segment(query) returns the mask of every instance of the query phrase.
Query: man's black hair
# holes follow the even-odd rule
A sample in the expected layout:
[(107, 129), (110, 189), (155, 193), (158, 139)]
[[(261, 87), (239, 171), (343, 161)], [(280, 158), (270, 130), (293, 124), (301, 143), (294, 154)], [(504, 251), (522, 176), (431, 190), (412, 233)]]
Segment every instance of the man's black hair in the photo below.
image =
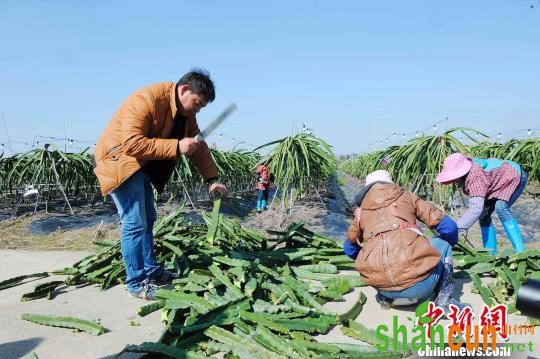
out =
[(213, 82), (208, 71), (200, 68), (194, 68), (189, 72), (187, 73), (178, 81), (177, 86), (184, 85), (188, 85), (191, 91), (194, 93), (204, 96), (208, 103), (212, 102), (215, 98), (215, 87)]

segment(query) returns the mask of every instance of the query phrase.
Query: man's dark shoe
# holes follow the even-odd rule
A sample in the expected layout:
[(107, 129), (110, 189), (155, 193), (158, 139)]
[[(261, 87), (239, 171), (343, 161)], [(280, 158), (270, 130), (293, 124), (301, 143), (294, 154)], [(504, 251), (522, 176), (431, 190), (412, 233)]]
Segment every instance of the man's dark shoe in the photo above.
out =
[(179, 278), (179, 274), (170, 271), (164, 268), (159, 276), (154, 278), (150, 278), (150, 283), (153, 284), (164, 284), (172, 282), (174, 280)]

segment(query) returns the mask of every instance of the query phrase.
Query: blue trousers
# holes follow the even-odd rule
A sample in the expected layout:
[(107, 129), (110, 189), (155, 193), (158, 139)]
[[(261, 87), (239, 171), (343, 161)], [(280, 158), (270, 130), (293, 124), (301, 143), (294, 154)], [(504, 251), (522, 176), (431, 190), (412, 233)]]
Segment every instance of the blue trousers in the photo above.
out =
[(268, 194), (269, 190), (267, 189), (263, 190), (259, 189), (258, 192), (258, 201), (265, 200), (263, 201), (268, 202)]
[(153, 234), (153, 226), (156, 219), (156, 211), (154, 207), (154, 199), (152, 186), (149, 177), (146, 173), (138, 171), (110, 194), (117, 208), (122, 223), (121, 250), (126, 272), (126, 285), (129, 292), (138, 293), (144, 280), (158, 276), (162, 270), (161, 266), (157, 263), (154, 251)]
[(514, 219), (514, 217), (510, 209), (511, 205), (512, 206), (522, 193), (526, 185), (527, 181), (527, 174), (523, 171), (522, 171), (520, 183), (510, 198), (508, 202), (503, 200), (494, 199), (487, 202), (486, 205), (488, 208), (487, 214), (480, 218), (479, 223), (481, 227), (489, 227), (492, 222), (491, 214), (496, 211), (502, 223), (510, 221)]
[(264, 190), (260, 189), (258, 190), (257, 209), (259, 211), (266, 209), (267, 204), (268, 200), (268, 192), (269, 192), (268, 188)]
[(441, 254), (441, 260), (428, 277), (422, 281), (417, 283), (412, 286), (401, 291), (379, 291), (379, 294), (390, 299), (400, 298), (419, 299), (424, 299), (430, 297), (434, 294), (434, 290), (438, 283), (441, 275), (444, 263), (452, 263), (452, 249), (449, 243), (437, 237), (430, 239), (430, 244)]

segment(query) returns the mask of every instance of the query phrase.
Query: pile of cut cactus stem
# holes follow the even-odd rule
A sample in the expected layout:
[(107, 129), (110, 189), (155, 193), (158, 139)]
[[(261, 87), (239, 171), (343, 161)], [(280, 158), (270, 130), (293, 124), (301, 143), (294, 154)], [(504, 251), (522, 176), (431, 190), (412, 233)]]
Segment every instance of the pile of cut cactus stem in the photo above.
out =
[[(159, 342), (126, 346), (125, 352), (143, 352), (176, 357), (204, 357), (218, 353), (231, 357), (308, 357), (328, 356), (345, 358), (362, 356), (379, 357), (406, 357), (412, 352), (378, 352), (371, 346), (319, 343), (311, 335), (327, 333), (333, 326), (341, 324), (343, 333), (370, 344), (375, 344), (375, 333), (356, 321), (367, 298), (361, 291), (353, 307), (343, 314), (332, 313), (322, 306), (328, 301), (337, 300), (353, 289), (364, 285), (358, 275), (338, 275), (339, 269), (352, 269), (353, 262), (343, 254), (341, 246), (335, 241), (307, 230), (302, 222), (293, 224), (285, 231), (267, 231), (272, 237), (266, 238), (257, 232), (240, 226), (239, 222), (220, 215), (218, 206), (212, 213), (204, 216), (207, 225), (193, 225), (180, 218), (180, 209), (163, 218), (154, 228), (157, 258), (169, 269), (177, 271), (183, 276), (174, 282), (175, 290), (160, 289), (157, 294), (159, 300), (139, 308), (138, 315), (143, 316), (160, 309), (165, 328)], [(456, 265), (471, 274), (476, 289), (488, 305), (493, 306), (492, 298), (509, 305), (510, 312), (515, 312), (515, 293), (526, 277), (538, 277), (538, 264), (539, 250), (530, 250), (520, 254), (513, 254), (509, 251), (493, 256), (460, 243), (455, 250)], [(119, 243), (97, 242), (103, 247), (98, 254), (89, 256), (69, 267), (52, 273), (70, 275), (66, 280), (40, 284), (35, 291), (24, 295), (20, 300), (31, 300), (45, 297), (53, 298), (55, 289), (61, 285), (96, 283), (104, 290), (123, 282), (125, 276)], [(45, 277), (49, 273), (38, 273), (33, 275), (17, 277), (0, 283), (0, 290), (19, 284), (27, 277)], [(483, 285), (479, 275), (497, 275), (497, 284), (504, 285), (507, 290), (499, 290), (493, 285)], [(74, 318), (65, 317), (65, 325), (56, 317), (39, 324), (69, 327)]]
[[(374, 357), (401, 357), (409, 352), (379, 352), (371, 345), (329, 344), (315, 342), (313, 335), (326, 333), (337, 324), (349, 325), (360, 313), (366, 300), (365, 296), (360, 290), (353, 306), (344, 313), (332, 313), (322, 305), (328, 301), (339, 299), (346, 293), (364, 285), (358, 275), (338, 275), (339, 269), (353, 269), (353, 262), (343, 254), (341, 246), (334, 240), (314, 233), (305, 228), (303, 222), (293, 224), (285, 231), (269, 231), (269, 237), (241, 226), (238, 221), (220, 215), (218, 210), (204, 216), (207, 225), (194, 225), (180, 218), (180, 209), (163, 218), (154, 228), (156, 256), (167, 268), (179, 272), (182, 278), (174, 281), (174, 290), (160, 289), (157, 294), (158, 300), (140, 308), (138, 314), (143, 316), (160, 309), (165, 328), (159, 342), (126, 346), (126, 352), (144, 352), (170, 356), (207, 357), (219, 352), (228, 357), (317, 357), (323, 355), (346, 358), (367, 355)], [(70, 267), (51, 273), (70, 275), (64, 282), (42, 283), (34, 292), (25, 294), (23, 300), (52, 297), (57, 286), (96, 283), (104, 290), (123, 282), (125, 276), (119, 243), (97, 242), (103, 247), (98, 254), (85, 257)], [(0, 283), (0, 289), (20, 284), (23, 276)], [(51, 325), (62, 326), (61, 318), (51, 318)], [(366, 342), (373, 342), (374, 334), (366, 331)], [(74, 318), (63, 317), (72, 322)], [(38, 277), (48, 275), (41, 272)]]
[[(473, 292), (480, 294), (485, 304), (491, 307), (497, 304), (507, 304), (509, 314), (517, 312), (516, 303), (518, 290), (527, 279), (531, 279), (540, 280), (540, 249), (530, 249), (518, 254), (512, 249), (508, 249), (496, 255), (491, 254), (485, 250), (476, 250), (464, 243), (460, 241), (454, 249), (454, 261), (455, 265), (471, 277), (473, 284)], [(486, 284), (480, 279), (483, 277), (490, 277), (495, 278), (494, 282), (490, 284)], [(539, 321), (529, 317), (528, 322), (539, 326)]]

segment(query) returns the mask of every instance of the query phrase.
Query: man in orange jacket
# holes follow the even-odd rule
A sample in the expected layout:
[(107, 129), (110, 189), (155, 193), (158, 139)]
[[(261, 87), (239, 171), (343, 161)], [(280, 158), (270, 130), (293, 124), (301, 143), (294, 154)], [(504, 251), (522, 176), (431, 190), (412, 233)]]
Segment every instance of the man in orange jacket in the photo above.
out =
[(226, 187), (218, 181), (218, 172), (205, 141), (199, 141), (194, 137), (200, 132), (196, 120), (196, 114), (204, 107), (215, 99), (215, 90), (213, 82), (206, 70), (194, 69), (186, 74), (176, 83), (168, 82), (155, 84), (138, 90), (128, 97), (115, 114), (105, 129), (98, 142), (94, 151), (96, 165), (94, 171), (99, 181), (102, 194), (111, 196), (117, 207), (122, 223), (121, 247), (126, 273), (126, 287), (131, 296), (153, 301), (157, 287), (155, 283), (169, 282), (179, 276), (167, 270), (156, 261), (153, 243), (153, 225), (156, 219), (152, 186), (160, 193), (173, 172), (177, 158), (182, 154), (191, 156), (197, 168), (209, 186), (210, 195), (218, 192), (222, 197), (226, 197), (228, 192)]

